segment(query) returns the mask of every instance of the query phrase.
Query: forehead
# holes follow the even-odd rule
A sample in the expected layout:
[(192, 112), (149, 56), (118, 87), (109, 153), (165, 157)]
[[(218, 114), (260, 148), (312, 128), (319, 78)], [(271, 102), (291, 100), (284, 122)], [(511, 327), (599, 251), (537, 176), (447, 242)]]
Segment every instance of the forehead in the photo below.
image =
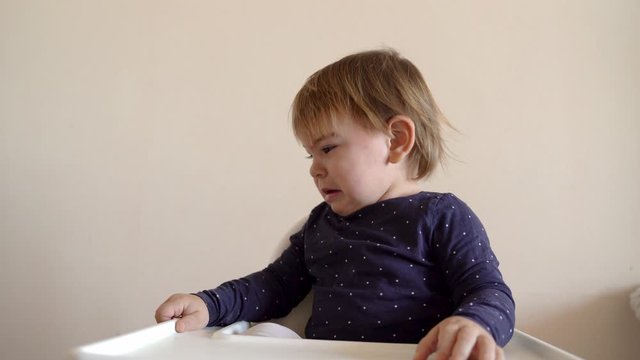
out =
[(328, 138), (340, 136), (351, 136), (354, 134), (370, 134), (376, 132), (376, 127), (372, 122), (365, 118), (361, 118), (355, 117), (344, 112), (333, 113), (323, 116), (310, 119), (300, 120), (294, 122), (294, 133), (299, 142), (307, 148), (314, 146), (319, 142)]
[(336, 116), (330, 115), (331, 116), (326, 116), (300, 121), (294, 124), (294, 132), (297, 139), (306, 147), (311, 146), (321, 140), (336, 134), (339, 123), (339, 121)]

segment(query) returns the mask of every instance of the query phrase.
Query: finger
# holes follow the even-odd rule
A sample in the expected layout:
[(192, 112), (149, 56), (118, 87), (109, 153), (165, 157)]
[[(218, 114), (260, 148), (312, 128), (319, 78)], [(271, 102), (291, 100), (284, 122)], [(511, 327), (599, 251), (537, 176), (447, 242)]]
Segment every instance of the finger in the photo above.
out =
[(488, 335), (482, 335), (477, 338), (476, 343), (474, 350), (475, 355), (476, 359), (483, 360), (492, 360), (497, 359), (496, 350), (500, 348), (496, 346), (494, 342)]
[(496, 345), (495, 358), (497, 360), (505, 360), (505, 357), (503, 349), (497, 346)]
[(200, 329), (204, 327), (201, 323), (197, 313), (183, 317), (177, 320), (175, 328), (178, 333)]
[(454, 323), (448, 323), (442, 325), (439, 331), (436, 350), (437, 359), (449, 359), (456, 337), (458, 331), (460, 327)]
[(163, 303), (157, 309), (155, 314), (155, 318), (157, 322), (163, 322), (172, 319), (172, 318), (181, 316), (184, 310), (184, 304), (176, 300), (176, 296), (172, 295)]
[(450, 359), (468, 359), (473, 349), (476, 342), (477, 336), (477, 332), (472, 328), (466, 327), (462, 327), (457, 333), (455, 337), (454, 342), (452, 345), (452, 349)]
[(425, 359), (436, 350), (438, 335), (438, 331), (439, 327), (437, 326), (429, 331), (427, 335), (420, 341), (416, 349), (416, 352), (412, 360), (423, 360)]
[(168, 304), (165, 302), (158, 307), (155, 314), (155, 319), (158, 323), (163, 322), (169, 320), (173, 317), (175, 312), (174, 313), (173, 307)]

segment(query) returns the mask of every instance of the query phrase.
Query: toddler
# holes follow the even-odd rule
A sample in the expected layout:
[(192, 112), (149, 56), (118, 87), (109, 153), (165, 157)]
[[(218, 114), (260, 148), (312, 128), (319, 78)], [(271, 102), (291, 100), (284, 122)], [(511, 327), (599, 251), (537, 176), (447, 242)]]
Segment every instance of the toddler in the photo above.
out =
[(418, 69), (392, 49), (356, 53), (327, 66), (309, 77), (295, 98), (292, 107), (293, 132), (309, 154), (311, 176), (324, 201), (311, 211), (304, 226), (290, 238), (291, 244), (280, 257), (261, 271), (196, 294), (174, 294), (155, 311), (157, 322), (179, 317), (175, 328), (179, 332), (217, 325), (226, 325), (240, 320), (261, 321), (284, 316), (314, 289), (313, 307), (305, 332), (307, 338), (318, 339), (418, 343), (415, 359), (425, 359), (434, 352), (438, 359), (452, 358), (503, 359), (502, 347), (511, 339), (515, 323), (513, 298), (498, 269), (498, 263), (481, 222), (465, 203), (453, 195), (421, 191), (418, 181), (429, 176), (446, 154), (440, 128), (446, 123)]

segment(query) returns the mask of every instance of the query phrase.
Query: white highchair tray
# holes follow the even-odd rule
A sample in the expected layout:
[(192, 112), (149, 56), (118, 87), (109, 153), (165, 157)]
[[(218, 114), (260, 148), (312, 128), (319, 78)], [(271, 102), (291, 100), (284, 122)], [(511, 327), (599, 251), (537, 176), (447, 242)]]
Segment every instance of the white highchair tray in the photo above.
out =
[[(242, 321), (224, 328), (212, 328), (180, 334), (175, 332), (175, 321), (169, 321), (164, 323), (134, 332), (73, 349), (71, 355), (73, 360), (140, 359), (208, 359), (272, 359), (276, 360), (299, 359), (317, 360), (330, 358), (347, 360), (366, 359), (412, 359), (416, 344), (402, 344), (321, 340), (277, 338), (243, 335), (237, 334), (247, 328), (248, 324)], [(517, 330), (513, 338), (505, 348), (506, 358), (510, 360), (575, 360), (579, 358)]]

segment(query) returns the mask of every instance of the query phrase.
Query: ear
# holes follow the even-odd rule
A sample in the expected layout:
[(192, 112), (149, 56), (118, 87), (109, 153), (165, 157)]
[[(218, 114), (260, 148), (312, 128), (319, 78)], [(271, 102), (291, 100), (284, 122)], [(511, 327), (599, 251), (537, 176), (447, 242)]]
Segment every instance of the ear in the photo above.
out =
[(403, 115), (397, 115), (388, 120), (388, 129), (391, 137), (390, 140), (390, 145), (389, 162), (394, 163), (398, 163), (408, 156), (412, 149), (415, 143), (415, 125), (411, 118)]

